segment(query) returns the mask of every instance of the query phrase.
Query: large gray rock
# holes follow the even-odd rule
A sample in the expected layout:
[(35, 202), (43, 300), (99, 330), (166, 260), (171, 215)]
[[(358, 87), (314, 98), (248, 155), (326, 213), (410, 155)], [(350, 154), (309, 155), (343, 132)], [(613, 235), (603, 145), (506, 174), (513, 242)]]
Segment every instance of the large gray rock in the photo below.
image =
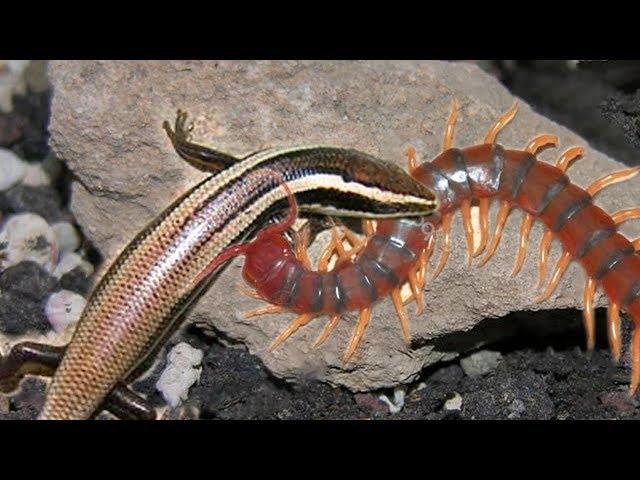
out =
[[(174, 120), (176, 108), (186, 109), (197, 121), (193, 139), (239, 156), (270, 146), (320, 143), (355, 148), (404, 165), (403, 148), (410, 142), (426, 160), (439, 153), (452, 96), (461, 103), (455, 145), (466, 146), (480, 142), (493, 121), (515, 100), (496, 80), (470, 63), (420, 62), (53, 62), (49, 74), (54, 87), (50, 132), (55, 153), (65, 159), (78, 180), (73, 184), (72, 209), (85, 233), (110, 263), (123, 246), (170, 202), (204, 176), (178, 158), (160, 126), (164, 119)], [(238, 293), (242, 260), (235, 260), (189, 314), (189, 318), (230, 339), (242, 341), (276, 376), (292, 380), (314, 377), (358, 391), (396, 385), (413, 380), (424, 366), (456, 356), (461, 349), (481, 344), (484, 336), (465, 336), (465, 343), (456, 344), (456, 333), (470, 330), (482, 320), (521, 310), (580, 308), (585, 277), (580, 267), (572, 264), (552, 299), (541, 305), (534, 305), (537, 249), (543, 228), (535, 226), (531, 235), (531, 248), (522, 272), (515, 279), (509, 276), (515, 258), (521, 214), (515, 211), (507, 224), (506, 235), (494, 258), (485, 268), (467, 267), (464, 238), (459, 215), (454, 222), (454, 246), (448, 266), (437, 280), (426, 284), (427, 309), (419, 319), (409, 307), (415, 349), (405, 348), (391, 302), (387, 298), (376, 306), (362, 345), (346, 366), (341, 359), (357, 317), (349, 314), (321, 348), (311, 349), (326, 319), (319, 319), (302, 329), (272, 354), (268, 352), (270, 342), (295, 316), (280, 314), (245, 320), (243, 313), (261, 304)], [(578, 135), (535, 113), (522, 101), (518, 115), (499, 137), (502, 145), (522, 149), (535, 134), (552, 133), (560, 137), (560, 148), (583, 144), (589, 153), (569, 171), (573, 180), (583, 187), (597, 177), (625, 167), (591, 148)], [(640, 178), (610, 188), (601, 195), (598, 202), (611, 212), (636, 205)], [(539, 158), (554, 162), (561, 150), (546, 150)], [(633, 239), (640, 234), (637, 224), (623, 227)], [(561, 252), (554, 245), (553, 263)], [(498, 334), (511, 328), (506, 322)]]

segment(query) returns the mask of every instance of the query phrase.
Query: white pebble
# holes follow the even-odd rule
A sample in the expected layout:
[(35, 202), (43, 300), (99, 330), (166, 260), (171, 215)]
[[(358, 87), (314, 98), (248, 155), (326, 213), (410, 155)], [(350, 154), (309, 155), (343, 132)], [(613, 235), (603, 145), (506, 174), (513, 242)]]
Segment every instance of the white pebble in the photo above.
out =
[(172, 348), (167, 357), (168, 363), (156, 384), (156, 389), (161, 392), (166, 402), (170, 405), (175, 408), (183, 401), (187, 399), (189, 388), (199, 380), (202, 368), (196, 368), (201, 364), (203, 357), (203, 353), (201, 350), (191, 347), (188, 343), (182, 342)]
[(461, 410), (463, 400), (461, 395), (459, 393), (455, 392), (454, 393), (453, 397), (446, 400), (444, 404), (444, 409), (449, 411), (456, 410)]
[(490, 372), (496, 368), (502, 359), (502, 354), (499, 352), (487, 350), (481, 350), (470, 355), (464, 358), (459, 362), (465, 374), (471, 377), (475, 377), (484, 375)]
[(35, 187), (40, 186), (45, 186), (50, 184), (50, 180), (49, 177), (40, 164), (27, 164), (26, 168), (26, 172), (22, 180), (22, 184)]
[(0, 191), (6, 190), (23, 180), (26, 174), (28, 164), (21, 159), (12, 151), (4, 148), (0, 148)]
[(0, 252), (5, 254), (2, 260), (2, 267), (6, 268), (24, 261), (32, 261), (40, 265), (51, 274), (57, 262), (57, 246), (55, 234), (46, 221), (38, 215), (31, 213), (21, 213), (9, 217), (0, 233)]
[(394, 389), (394, 398), (392, 402), (385, 394), (379, 396), (379, 399), (387, 405), (391, 414), (395, 414), (401, 411), (404, 405), (406, 396), (406, 392), (404, 387), (398, 387)]
[(54, 330), (59, 333), (65, 330), (68, 326), (76, 323), (80, 318), (86, 304), (86, 300), (80, 295), (74, 292), (67, 290), (61, 290), (51, 295), (47, 301), (45, 308), (45, 313)]
[(78, 254), (74, 252), (65, 252), (55, 268), (52, 274), (55, 278), (60, 278), (67, 273), (73, 270), (77, 267), (80, 267), (85, 273), (88, 278), (93, 272), (93, 267), (90, 263), (86, 261)]
[(81, 240), (77, 231), (71, 223), (67, 222), (57, 222), (50, 225), (56, 236), (59, 252), (71, 252), (76, 250), (79, 248)]

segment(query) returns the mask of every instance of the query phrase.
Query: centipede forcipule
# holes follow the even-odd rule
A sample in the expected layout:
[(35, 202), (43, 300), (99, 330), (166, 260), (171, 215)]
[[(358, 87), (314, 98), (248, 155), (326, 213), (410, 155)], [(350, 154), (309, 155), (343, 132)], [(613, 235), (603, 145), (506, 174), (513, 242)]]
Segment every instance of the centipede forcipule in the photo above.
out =
[[(543, 147), (559, 143), (556, 135), (538, 135), (522, 150), (507, 149), (496, 143), (497, 134), (516, 116), (516, 103), (493, 124), (482, 144), (458, 149), (452, 147), (458, 106), (454, 99), (444, 135), (443, 151), (432, 160), (418, 165), (414, 149), (408, 148), (410, 174), (438, 194), (440, 205), (438, 213), (427, 220), (435, 229), (434, 236), (425, 235), (425, 222), (412, 220), (380, 220), (375, 228), (365, 221), (364, 230), (368, 237), (363, 241), (346, 229), (341, 236), (336, 229), (332, 229), (333, 240), (322, 255), (314, 283), (310, 283), (311, 274), (302, 236), (298, 233), (295, 251), (281, 238), (281, 258), (274, 250), (271, 257), (265, 256), (265, 249), (247, 250), (245, 263), (254, 267), (256, 262), (270, 263), (272, 269), (268, 276), (249, 278), (256, 291), (250, 294), (272, 304), (251, 312), (247, 316), (292, 311), (299, 315), (273, 343), (273, 349), (299, 328), (321, 315), (327, 314), (331, 317), (316, 343), (322, 343), (336, 325), (343, 311), (360, 310), (359, 319), (345, 355), (347, 361), (356, 349), (370, 319), (373, 303), (386, 295), (390, 295), (399, 317), (404, 338), (409, 343), (408, 322), (399, 288), (408, 283), (419, 314), (423, 311), (427, 264), (434, 251), (434, 237), (442, 229), (442, 254), (433, 273), (434, 278), (445, 268), (451, 247), (451, 223), (456, 210), (461, 210), (468, 251), (468, 261), (484, 253), (480, 265), (486, 264), (493, 256), (500, 242), (508, 216), (513, 209), (522, 209), (523, 217), (513, 275), (519, 272), (526, 256), (529, 234), (535, 221), (539, 219), (546, 229), (539, 249), (539, 286), (543, 283), (548, 266), (551, 241), (556, 237), (564, 249), (547, 286), (535, 302), (542, 302), (550, 297), (571, 262), (579, 262), (586, 274), (583, 315), (588, 351), (595, 346), (594, 296), (598, 287), (608, 296), (607, 330), (613, 358), (618, 362), (621, 354), (621, 311), (626, 311), (635, 326), (631, 342), (632, 374), (630, 390), (633, 394), (640, 384), (640, 246), (640, 239), (630, 240), (618, 232), (619, 224), (640, 217), (640, 208), (630, 208), (610, 215), (593, 203), (593, 198), (605, 187), (631, 178), (640, 172), (640, 168), (630, 168), (604, 176), (583, 189), (572, 183), (565, 173), (571, 164), (585, 153), (582, 147), (573, 147), (566, 150), (554, 165), (538, 160), (535, 156)], [(488, 218), (490, 205), (493, 200), (500, 202), (495, 229), (490, 239)], [(471, 210), (476, 204), (479, 212), (479, 244), (475, 246)], [(332, 271), (327, 271), (328, 258), (335, 252), (340, 258)], [(291, 267), (294, 257), (304, 266), (303, 270)], [(354, 247), (346, 252), (342, 243), (344, 238)], [(261, 252), (253, 259), (250, 251)]]

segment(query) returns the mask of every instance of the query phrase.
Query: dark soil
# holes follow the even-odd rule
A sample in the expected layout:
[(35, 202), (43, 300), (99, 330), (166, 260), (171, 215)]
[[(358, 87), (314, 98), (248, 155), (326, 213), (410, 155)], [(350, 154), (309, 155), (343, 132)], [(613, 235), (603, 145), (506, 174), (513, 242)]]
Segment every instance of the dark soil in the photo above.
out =
[[(193, 387), (186, 405), (168, 413), (169, 418), (240, 419), (528, 419), (619, 419), (640, 418), (640, 402), (628, 397), (629, 355), (625, 348), (621, 364), (614, 366), (606, 342), (604, 311), (598, 311), (598, 345), (590, 356), (581, 348), (584, 342), (579, 311), (553, 312), (513, 314), (504, 319), (487, 321), (480, 329), (506, 322), (518, 326), (513, 337), (484, 347), (502, 353), (502, 359), (495, 369), (482, 376), (468, 377), (457, 361), (425, 370), (420, 380), (409, 387), (404, 408), (392, 417), (388, 408), (378, 397), (383, 393), (392, 399), (393, 391), (355, 394), (316, 381), (293, 386), (273, 378), (258, 359), (241, 347), (228, 347), (204, 337), (191, 327), (171, 340), (172, 345), (183, 339), (206, 352), (199, 384)], [(549, 62), (492, 62), (489, 67), (513, 93), (522, 97), (541, 113), (578, 132), (595, 147), (629, 164), (638, 164), (640, 137), (640, 63), (617, 62), (606, 65), (599, 63), (579, 64), (576, 70), (562, 61)], [(8, 146), (30, 159), (46, 156), (46, 133), (47, 103), (40, 98), (16, 103), (16, 111), (9, 115), (0, 115), (0, 145)], [(35, 418), (42, 405), (45, 384), (39, 379), (29, 379), (23, 383), (21, 391), (3, 402), (0, 396), (0, 418)], [(136, 390), (149, 395), (149, 399), (157, 406), (165, 404), (153, 386), (164, 366), (163, 351), (151, 373), (133, 385)], [(80, 274), (71, 272), (60, 281), (68, 288), (85, 294), (89, 281)], [(47, 279), (34, 271), (35, 291), (47, 291), (52, 288)], [(443, 405), (457, 394), (462, 397), (461, 410), (446, 410)], [(64, 207), (68, 185), (62, 182), (58, 187)], [(628, 345), (630, 324), (626, 321), (623, 345)], [(28, 197), (23, 191), (12, 203), (19, 208), (18, 200)], [(0, 328), (6, 329), (7, 319), (0, 319)]]

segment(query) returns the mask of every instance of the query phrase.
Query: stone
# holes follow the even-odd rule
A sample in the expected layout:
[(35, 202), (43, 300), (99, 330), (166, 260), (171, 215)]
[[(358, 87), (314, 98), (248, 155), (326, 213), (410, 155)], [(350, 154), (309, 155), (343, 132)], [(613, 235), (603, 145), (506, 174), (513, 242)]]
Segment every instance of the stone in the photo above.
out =
[(22, 180), (22, 184), (33, 187), (43, 186), (47, 186), (51, 183), (49, 177), (43, 168), (40, 164), (28, 164), (24, 178)]
[(56, 222), (51, 225), (51, 227), (55, 233), (59, 251), (61, 252), (72, 252), (78, 249), (81, 243), (81, 239), (75, 227), (70, 222)]
[(463, 370), (466, 375), (472, 377), (485, 375), (495, 369), (501, 361), (502, 355), (500, 352), (487, 350), (481, 350), (461, 359), (460, 364)]
[(57, 190), (50, 186), (34, 186), (21, 184), (13, 187), (5, 192), (7, 207), (10, 211), (17, 213), (28, 212), (32, 212), (39, 215), (49, 222), (55, 222), (63, 220), (64, 215), (62, 209), (60, 196)]
[(27, 163), (22, 160), (12, 151), (4, 148), (0, 148), (0, 192), (8, 189), (23, 180), (27, 172)]
[(65, 252), (60, 259), (52, 274), (54, 277), (59, 278), (72, 271), (78, 267), (86, 276), (90, 276), (93, 271), (93, 266), (78, 254), (74, 252)]
[(24, 261), (32, 261), (43, 267), (49, 273), (53, 271), (58, 256), (55, 235), (52, 229), (41, 216), (31, 213), (21, 213), (8, 217), (6, 223), (0, 231), (0, 253), (3, 257), (0, 261), (0, 267), (6, 268)]
[(463, 397), (457, 392), (453, 392), (453, 395), (445, 401), (443, 408), (448, 411), (461, 410), (463, 401)]
[(45, 313), (49, 322), (55, 331), (59, 333), (62, 332), (71, 325), (75, 324), (80, 318), (86, 304), (86, 300), (80, 295), (74, 292), (67, 290), (61, 290), (51, 295), (47, 301), (45, 308)]
[(187, 342), (181, 342), (172, 348), (167, 357), (168, 363), (156, 384), (157, 390), (161, 392), (164, 398), (170, 406), (175, 408), (183, 401), (187, 399), (189, 388), (198, 381), (202, 368), (198, 368), (203, 359), (203, 351), (192, 347)]
[[(266, 147), (320, 143), (355, 148), (406, 167), (403, 149), (411, 143), (421, 158), (430, 159), (439, 153), (452, 97), (460, 104), (454, 145), (467, 146), (481, 142), (490, 126), (515, 100), (503, 85), (473, 64), (423, 61), (345, 61), (173, 62), (60, 61), (50, 64), (49, 72), (54, 91), (50, 126), (51, 144), (57, 156), (64, 159), (77, 180), (72, 186), (71, 208), (84, 233), (103, 256), (106, 265), (147, 224), (184, 191), (206, 176), (177, 157), (160, 124), (165, 120), (174, 121), (176, 109), (185, 109), (195, 121), (193, 139), (239, 157)], [(390, 388), (417, 380), (422, 368), (454, 357), (513, 332), (515, 322), (503, 322), (491, 335), (475, 327), (485, 319), (502, 317), (513, 311), (581, 308), (585, 275), (580, 267), (572, 263), (551, 300), (536, 305), (537, 249), (543, 230), (538, 223), (531, 231), (529, 252), (520, 275), (509, 277), (515, 259), (522, 216), (518, 211), (511, 213), (502, 242), (492, 260), (484, 268), (467, 267), (465, 239), (458, 213), (452, 224), (453, 245), (448, 265), (437, 279), (426, 284), (426, 311), (417, 318), (412, 305), (408, 306), (413, 348), (405, 347), (394, 310), (389, 298), (375, 305), (369, 327), (351, 362), (343, 364), (342, 357), (358, 315), (348, 314), (321, 348), (311, 348), (327, 319), (318, 319), (301, 329), (274, 352), (267, 351), (272, 341), (294, 317), (292, 313), (245, 319), (243, 314), (262, 303), (245, 297), (234, 286), (241, 281), (242, 258), (233, 261), (190, 312), (187, 320), (234, 341), (243, 342), (275, 376), (293, 382), (314, 378), (355, 391)], [(545, 132), (559, 135), (559, 149), (547, 149), (538, 156), (542, 161), (555, 162), (563, 150), (574, 145), (585, 146), (588, 154), (568, 171), (574, 183), (585, 187), (598, 177), (626, 167), (589, 147), (578, 135), (536, 113), (523, 101), (517, 116), (500, 134), (499, 142), (509, 148), (522, 148), (535, 136)], [(610, 213), (637, 205), (640, 176), (609, 188), (598, 195), (597, 203)], [(640, 225), (630, 222), (621, 229), (630, 239), (640, 237)], [(561, 252), (556, 241), (552, 250), (551, 269)], [(498, 208), (491, 208), (490, 228)], [(433, 263), (438, 260), (441, 234)], [(127, 89), (113, 88), (126, 83)]]

